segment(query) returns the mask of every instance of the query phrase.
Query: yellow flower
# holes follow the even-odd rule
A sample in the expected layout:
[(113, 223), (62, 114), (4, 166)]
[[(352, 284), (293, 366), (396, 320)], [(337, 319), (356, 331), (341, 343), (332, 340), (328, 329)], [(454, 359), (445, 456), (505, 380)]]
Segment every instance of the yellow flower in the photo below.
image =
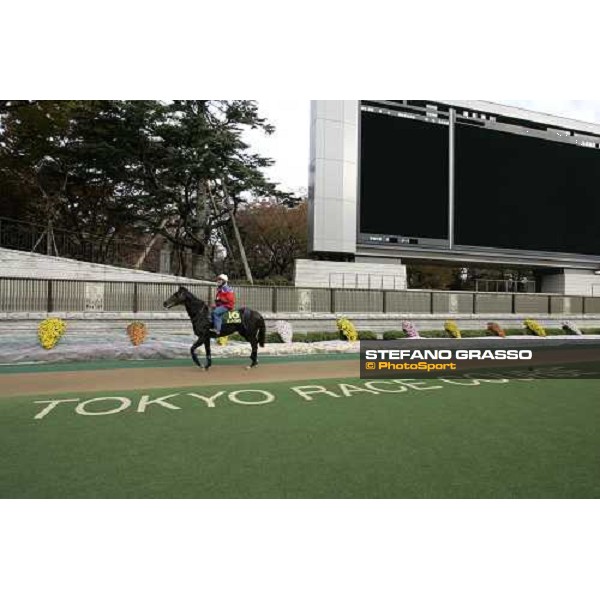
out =
[(217, 344), (221, 346), (225, 346), (228, 342), (228, 336), (217, 337)]
[(58, 318), (50, 318), (43, 321), (38, 328), (38, 335), (41, 344), (44, 349), (52, 349), (58, 342), (66, 330), (66, 326), (65, 322)]
[(450, 336), (451, 337), (459, 339), (461, 338), (461, 335), (460, 330), (454, 321), (448, 321), (445, 322), (444, 326), (445, 330)]
[(534, 335), (542, 337), (546, 337), (546, 333), (544, 328), (536, 321), (532, 319), (526, 319), (523, 324), (528, 331)]
[(345, 317), (340, 317), (336, 322), (338, 329), (347, 340), (353, 342), (358, 340), (358, 333), (355, 328), (351, 321)]

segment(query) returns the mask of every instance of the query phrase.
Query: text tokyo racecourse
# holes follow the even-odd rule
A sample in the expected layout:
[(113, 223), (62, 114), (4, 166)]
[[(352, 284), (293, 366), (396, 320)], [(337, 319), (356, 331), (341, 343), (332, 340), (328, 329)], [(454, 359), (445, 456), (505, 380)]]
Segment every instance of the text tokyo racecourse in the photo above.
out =
[(418, 360), (531, 360), (533, 355), (532, 350), (508, 350), (504, 349), (490, 350), (457, 349), (455, 350), (423, 350), (415, 349), (411, 350), (381, 349), (370, 349), (365, 351), (365, 359), (369, 361), (384, 360), (407, 360), (411, 361)]

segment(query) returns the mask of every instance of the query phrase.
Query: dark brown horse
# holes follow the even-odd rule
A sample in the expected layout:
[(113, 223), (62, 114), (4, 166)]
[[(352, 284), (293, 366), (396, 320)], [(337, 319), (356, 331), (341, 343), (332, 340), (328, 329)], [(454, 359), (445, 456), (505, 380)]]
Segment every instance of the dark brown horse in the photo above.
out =
[[(164, 302), (163, 306), (168, 309), (178, 305), (183, 304), (191, 321), (194, 332), (198, 339), (191, 347), (190, 351), (192, 359), (197, 366), (208, 369), (212, 364), (210, 340), (215, 335), (209, 331), (212, 325), (209, 307), (204, 301), (196, 297), (184, 287), (180, 287), (175, 293)], [(251, 344), (251, 364), (248, 368), (257, 366), (258, 346), (264, 347), (266, 330), (264, 319), (260, 313), (247, 308), (241, 308), (239, 312), (241, 319), (241, 323), (223, 323), (220, 337), (228, 336), (235, 332), (239, 333), (243, 338)], [(202, 365), (194, 351), (204, 343), (206, 358), (206, 366)]]

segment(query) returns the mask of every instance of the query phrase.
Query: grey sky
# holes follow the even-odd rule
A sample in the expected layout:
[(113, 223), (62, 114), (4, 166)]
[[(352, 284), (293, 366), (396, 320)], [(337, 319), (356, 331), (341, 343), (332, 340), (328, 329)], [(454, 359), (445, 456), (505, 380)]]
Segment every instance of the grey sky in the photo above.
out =
[[(297, 191), (307, 188), (308, 174), (310, 101), (304, 100), (258, 100), (260, 113), (276, 126), (276, 132), (270, 137), (258, 132), (248, 132), (246, 138), (254, 150), (275, 160), (276, 164), (266, 171), (272, 180), (280, 182), (282, 189)], [(514, 100), (492, 100), (497, 102), (590, 122), (600, 122), (600, 100)]]

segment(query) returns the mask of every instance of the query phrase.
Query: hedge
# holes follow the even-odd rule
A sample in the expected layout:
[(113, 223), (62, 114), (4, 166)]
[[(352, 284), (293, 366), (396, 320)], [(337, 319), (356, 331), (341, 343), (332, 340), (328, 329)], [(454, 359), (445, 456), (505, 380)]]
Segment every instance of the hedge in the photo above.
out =
[(390, 331), (385, 331), (383, 334), (383, 339), (386, 340), (392, 340), (405, 338), (409, 337), (401, 330), (388, 330)]
[(339, 332), (330, 332), (316, 331), (314, 332), (310, 332), (304, 333), (294, 332), (293, 337), (293, 342), (315, 342), (322, 341), (339, 340)]
[(337, 332), (317, 331), (319, 332), (308, 332), (306, 335), (306, 342), (315, 342), (324, 341), (339, 340), (341, 335)]
[(362, 331), (358, 330), (358, 339), (361, 340), (377, 340), (378, 338), (376, 333), (368, 330)]
[(565, 335), (565, 331), (561, 328), (545, 328), (545, 331), (547, 335)]
[(440, 329), (442, 330), (429, 330), (421, 331), (420, 333), (421, 337), (426, 338), (442, 338), (451, 339), (444, 329)]
[(504, 330), (507, 337), (509, 336), (516, 335), (526, 335), (526, 331), (525, 328), (518, 328), (520, 329), (512, 328), (508, 328)]
[(487, 330), (461, 330), (461, 334), (462, 338), (484, 337), (488, 336)]

